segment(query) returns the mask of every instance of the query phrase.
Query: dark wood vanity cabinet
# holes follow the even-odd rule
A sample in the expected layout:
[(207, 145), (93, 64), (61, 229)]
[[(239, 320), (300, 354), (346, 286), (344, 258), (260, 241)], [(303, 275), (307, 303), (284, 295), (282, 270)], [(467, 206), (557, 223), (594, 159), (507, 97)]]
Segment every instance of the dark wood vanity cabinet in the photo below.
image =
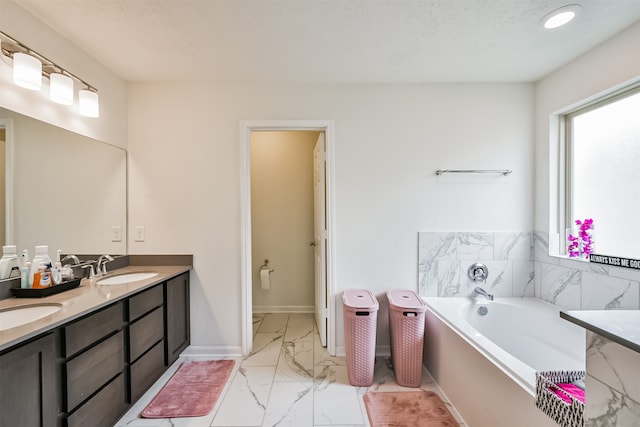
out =
[(34, 340), (10, 349), (0, 355), (0, 426), (45, 427), (58, 425), (59, 403), (61, 399), (61, 392), (56, 371), (56, 333), (53, 331)]
[(130, 402), (134, 402), (161, 376), (165, 369), (164, 358), (164, 344), (165, 340), (164, 325), (164, 292), (163, 283), (129, 298), (129, 343), (128, 356), (129, 366)]
[(126, 327), (123, 302), (121, 301), (95, 312), (62, 327), (62, 350), (64, 361), (62, 368), (63, 388), (66, 392), (66, 403), (64, 409), (69, 427), (90, 425), (95, 426), (111, 426), (127, 406), (125, 383), (125, 347)]
[(0, 427), (74, 427), (78, 426), (111, 427), (117, 420), (164, 372), (190, 343), (189, 298), (189, 273), (187, 272), (86, 315), (0, 353)]
[(169, 366), (177, 359), (179, 355), (190, 343), (190, 314), (189, 273), (185, 273), (165, 282), (165, 322), (166, 344), (165, 350), (166, 356), (166, 365)]

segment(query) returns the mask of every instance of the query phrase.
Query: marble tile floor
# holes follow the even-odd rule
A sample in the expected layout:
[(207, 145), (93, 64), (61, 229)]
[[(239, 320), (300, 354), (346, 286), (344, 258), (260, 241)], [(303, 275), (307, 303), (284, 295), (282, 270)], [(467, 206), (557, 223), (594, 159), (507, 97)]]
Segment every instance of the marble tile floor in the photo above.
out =
[[(202, 417), (163, 419), (145, 419), (138, 416), (183, 361), (204, 359), (200, 357), (181, 357), (117, 423), (115, 427), (196, 427), (269, 426), (318, 427), (322, 426), (343, 427), (370, 426), (362, 396), (368, 391), (415, 391), (414, 388), (402, 387), (395, 382), (389, 358), (381, 357), (376, 358), (374, 381), (371, 387), (354, 387), (349, 384), (345, 357), (331, 357), (321, 345), (314, 319), (311, 314), (254, 314), (254, 338), (252, 354), (244, 358), (234, 358), (237, 363), (218, 401), (210, 414)], [(462, 427), (466, 426), (436, 384), (425, 370), (420, 389), (438, 392)]]

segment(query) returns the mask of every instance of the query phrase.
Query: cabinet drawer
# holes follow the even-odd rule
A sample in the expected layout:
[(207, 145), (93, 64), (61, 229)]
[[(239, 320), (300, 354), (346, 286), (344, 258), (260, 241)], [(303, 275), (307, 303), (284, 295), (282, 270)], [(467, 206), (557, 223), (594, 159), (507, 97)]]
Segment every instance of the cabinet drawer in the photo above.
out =
[(106, 383), (111, 378), (122, 372), (124, 368), (124, 333), (121, 331), (115, 335), (67, 362), (66, 366), (67, 374), (67, 409), (71, 410)]
[(158, 308), (130, 325), (130, 356), (129, 360), (133, 362), (153, 345), (164, 338), (163, 312), (162, 307)]
[(149, 388), (154, 384), (157, 379), (161, 376), (165, 369), (164, 364), (164, 342), (160, 341), (150, 351), (145, 354), (131, 366), (130, 370), (131, 386), (131, 401), (134, 402)]
[(102, 310), (77, 321), (69, 325), (64, 327), (65, 345), (64, 347), (65, 357), (69, 357), (98, 340), (121, 328), (123, 324), (123, 312), (122, 303), (117, 303)]
[(90, 400), (88, 401), (75, 412), (68, 417), (67, 422), (68, 427), (84, 427), (88, 426), (97, 427), (112, 427), (127, 407), (125, 396), (125, 385), (124, 376), (122, 373), (110, 383)]
[(162, 305), (163, 301), (163, 289), (161, 284), (154, 287), (134, 296), (129, 299), (129, 320), (132, 321), (140, 317), (154, 308)]

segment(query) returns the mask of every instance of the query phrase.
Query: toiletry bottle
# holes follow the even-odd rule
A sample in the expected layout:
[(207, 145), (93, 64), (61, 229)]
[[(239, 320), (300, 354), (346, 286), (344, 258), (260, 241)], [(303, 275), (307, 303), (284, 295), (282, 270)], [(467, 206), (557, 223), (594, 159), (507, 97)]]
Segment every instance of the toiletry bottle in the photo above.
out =
[(28, 250), (24, 249), (22, 253), (21, 258), (22, 258), (21, 269), (21, 288), (29, 288), (29, 275), (31, 264), (29, 257)]
[(34, 272), (33, 276), (33, 280), (30, 287), (34, 289), (38, 289), (42, 287), (40, 284), (41, 279), (42, 275), (44, 272), (44, 265), (41, 263), (39, 268)]
[(41, 270), (44, 270), (47, 264), (51, 264), (52, 263), (51, 259), (48, 254), (48, 246), (46, 245), (35, 246), (35, 255), (31, 265), (29, 276), (29, 286), (34, 287), (35, 280), (34, 279), (34, 275)]
[(7, 279), (11, 278), (20, 277), (20, 264), (18, 258), (16, 254), (16, 246), (14, 245), (2, 246), (3, 252), (2, 258), (0, 258), (0, 279)]
[(49, 287), (53, 285), (52, 272), (52, 263), (48, 263), (44, 266), (44, 270), (41, 271), (39, 286), (41, 288), (45, 288)]
[(52, 284), (55, 285), (62, 283), (62, 265), (60, 260), (61, 250), (57, 250), (56, 260), (51, 270), (52, 274)]

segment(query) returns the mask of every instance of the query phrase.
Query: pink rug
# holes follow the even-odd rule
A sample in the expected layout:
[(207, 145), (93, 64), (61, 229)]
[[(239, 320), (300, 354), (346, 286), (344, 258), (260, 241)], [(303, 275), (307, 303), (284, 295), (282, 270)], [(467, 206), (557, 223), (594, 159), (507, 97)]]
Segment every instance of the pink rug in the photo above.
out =
[(371, 427), (459, 427), (458, 423), (447, 409), (444, 403), (436, 393), (428, 391), (415, 391), (410, 392), (367, 392), (363, 397)]
[(214, 407), (226, 383), (235, 364), (234, 360), (218, 360), (214, 361), (196, 361), (183, 363), (172, 377), (163, 387), (140, 415), (145, 418), (163, 418), (194, 417), (207, 415)]

